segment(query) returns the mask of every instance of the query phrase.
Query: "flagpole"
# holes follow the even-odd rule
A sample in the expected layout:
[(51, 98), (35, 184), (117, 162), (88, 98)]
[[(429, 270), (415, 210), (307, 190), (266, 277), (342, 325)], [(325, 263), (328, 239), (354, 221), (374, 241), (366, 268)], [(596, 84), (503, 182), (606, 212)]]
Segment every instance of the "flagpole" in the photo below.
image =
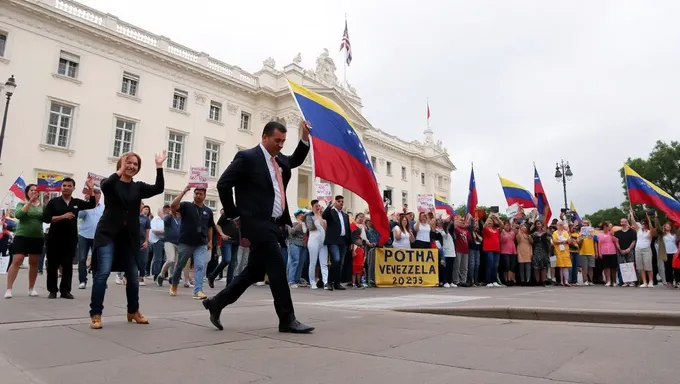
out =
[(626, 194), (629, 204), (629, 216), (633, 210), (632, 203), (630, 200), (629, 187), (628, 185), (627, 174), (625, 167), (627, 164), (624, 163), (624, 177), (626, 188)]
[[(344, 84), (348, 89), (347, 76), (347, 60), (346, 58), (348, 54), (348, 47), (345, 47), (345, 58), (343, 61), (343, 71)], [(345, 27), (347, 27), (347, 13), (345, 13)]]
[[(315, 164), (314, 160), (313, 139), (311, 133), (312, 127), (309, 127), (309, 143), (310, 149), (307, 155), (310, 157), (311, 167), (311, 183), (315, 190), (315, 185), (314, 185), (316, 177), (315, 174)], [(306, 121), (304, 114), (295, 96), (295, 94), (287, 77), (286, 78), (286, 82), (292, 98), (299, 111), (303, 121)]]

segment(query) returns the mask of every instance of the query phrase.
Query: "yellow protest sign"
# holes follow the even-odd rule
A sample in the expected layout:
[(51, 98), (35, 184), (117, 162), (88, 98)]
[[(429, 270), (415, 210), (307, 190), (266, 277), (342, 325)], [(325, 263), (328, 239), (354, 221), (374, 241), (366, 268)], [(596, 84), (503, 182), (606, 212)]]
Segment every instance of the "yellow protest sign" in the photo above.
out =
[(376, 286), (381, 287), (401, 286), (408, 287), (433, 287), (438, 286), (438, 249), (408, 249), (376, 248), (375, 278)]

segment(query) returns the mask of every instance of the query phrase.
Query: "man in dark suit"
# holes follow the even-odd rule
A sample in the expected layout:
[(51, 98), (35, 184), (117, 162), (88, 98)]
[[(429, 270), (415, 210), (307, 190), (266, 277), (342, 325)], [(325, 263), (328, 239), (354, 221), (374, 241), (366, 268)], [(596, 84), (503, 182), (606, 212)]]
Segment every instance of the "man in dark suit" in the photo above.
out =
[[(309, 126), (307, 122), (301, 122), (300, 127), (302, 137), (291, 157), (279, 153), (285, 144), (287, 128), (281, 124), (273, 121), (266, 124), (263, 131), (261, 144), (253, 148), (238, 152), (217, 183), (217, 187), (225, 214), (228, 218), (235, 219), (240, 217), (242, 236), (250, 240), (250, 254), (247, 265), (223, 290), (213, 297), (203, 301), (203, 305), (210, 313), (210, 320), (215, 327), (222, 330), (220, 315), (223, 308), (235, 302), (249, 286), (264, 279), (265, 273), (268, 277), (275, 307), (279, 320), (279, 332), (310, 333), (314, 328), (303, 324), (296, 320), (285, 269), (278, 240), (281, 226), (285, 224), (292, 226), (285, 190), (291, 177), (291, 169), (301, 166), (309, 151)], [(234, 203), (232, 188), (235, 192), (236, 205)]]
[(345, 290), (340, 283), (342, 270), (342, 265), (347, 251), (347, 247), (351, 244), (351, 232), (350, 228), (349, 217), (343, 210), (344, 200), (343, 196), (339, 195), (334, 198), (334, 203), (328, 206), (323, 212), (322, 217), (327, 222), (327, 226), (324, 244), (328, 246), (328, 250), (331, 257), (331, 269), (329, 275), (329, 289)]

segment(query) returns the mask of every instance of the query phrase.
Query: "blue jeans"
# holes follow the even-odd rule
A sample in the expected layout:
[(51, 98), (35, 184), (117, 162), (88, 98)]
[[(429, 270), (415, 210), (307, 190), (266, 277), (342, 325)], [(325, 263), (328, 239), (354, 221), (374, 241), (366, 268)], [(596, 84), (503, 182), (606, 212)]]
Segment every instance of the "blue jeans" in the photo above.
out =
[[(300, 251), (299, 262), (296, 275), (296, 282), (300, 282), (304, 272), (307, 272), (309, 268), (309, 253), (307, 247), (303, 246)], [(307, 281), (309, 281), (309, 276), (307, 276)], [(305, 276), (308, 273), (304, 273)]]
[[(147, 275), (146, 274), (146, 268), (149, 256), (149, 251), (148, 247), (146, 248), (140, 248), (138, 256), (138, 263), (139, 277), (142, 278)], [(126, 275), (129, 281), (132, 278), (131, 275), (126, 274)]]
[(221, 260), (217, 267), (214, 270), (211, 275), (212, 278), (217, 278), (221, 273), (222, 275), (224, 269), (228, 267), (227, 274), (227, 283), (230, 282), (233, 277), (233, 269), (232, 265), (235, 264), (231, 261), (235, 258), (235, 254), (238, 250), (238, 243), (234, 243), (229, 241), (224, 241), (220, 249), (221, 251)]
[(467, 278), (470, 283), (473, 284), (478, 282), (479, 275), (480, 259), (480, 250), (469, 249), (468, 269)]
[(572, 268), (571, 266), (569, 277), (569, 284), (573, 284), (577, 283), (578, 279), (579, 256), (577, 252), (572, 252), (570, 253)]
[(152, 261), (151, 274), (155, 279), (160, 274), (163, 265), (165, 261), (164, 248), (164, 240), (159, 240), (152, 245), (153, 257)]
[(341, 282), (342, 266), (347, 249), (347, 246), (343, 244), (344, 245), (328, 245), (328, 251), (331, 257), (331, 266), (329, 276), (329, 285), (334, 286), (338, 286)]
[(79, 251), (78, 269), (79, 283), (87, 283), (87, 258), (88, 254), (92, 248), (94, 240), (85, 238), (79, 235), (78, 238), (78, 253)]
[(299, 275), (301, 268), (300, 258), (302, 254), (303, 247), (295, 244), (290, 244), (288, 251), (288, 263), (287, 267), (288, 271), (288, 283), (291, 284), (299, 282)]
[[(101, 315), (104, 308), (103, 304), (107, 286), (107, 281), (111, 272), (114, 257), (115, 247), (113, 242), (101, 247), (97, 251), (97, 270), (94, 272), (91, 296), (90, 312), (90, 316)], [(129, 278), (126, 285), (127, 309), (127, 313), (136, 313), (139, 309), (139, 280), (134, 278)], [(138, 276), (138, 261), (134, 255), (125, 255), (126, 261), (124, 267), (124, 271), (127, 276)]]
[(179, 244), (178, 248), (179, 254), (178, 261), (174, 269), (171, 281), (169, 282), (173, 285), (178, 285), (183, 269), (191, 257), (193, 257), (195, 274), (194, 294), (196, 294), (203, 291), (203, 280), (205, 276), (205, 266), (210, 255), (207, 245), (196, 246), (192, 246), (184, 244)]
[(498, 269), (500, 257), (500, 253), (498, 252), (485, 251), (486, 275), (486, 284), (497, 282)]
[(284, 266), (285, 267), (287, 268), (288, 256), (288, 248), (286, 247), (281, 247), (281, 253), (283, 258)]

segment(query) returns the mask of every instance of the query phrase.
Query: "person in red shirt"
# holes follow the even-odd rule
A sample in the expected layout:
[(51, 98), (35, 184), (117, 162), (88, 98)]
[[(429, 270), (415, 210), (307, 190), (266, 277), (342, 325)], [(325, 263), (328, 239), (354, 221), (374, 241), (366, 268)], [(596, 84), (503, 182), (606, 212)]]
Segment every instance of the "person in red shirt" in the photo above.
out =
[(453, 275), (454, 284), (460, 287), (467, 286), (468, 260), (469, 250), (469, 243), (471, 236), (469, 232), (466, 228), (469, 224), (469, 215), (464, 221), (461, 216), (456, 216), (454, 220), (455, 245), (456, 257), (454, 260), (454, 277)]
[(364, 261), (364, 250), (362, 246), (362, 239), (359, 237), (354, 240), (354, 244), (352, 254), (352, 271), (353, 275), (352, 280), (354, 288), (362, 288), (361, 279), (363, 273)]
[(492, 213), (486, 221), (482, 233), (483, 243), (482, 241), (483, 251), (485, 256), (486, 268), (486, 279), (487, 287), (498, 287), (502, 286), (497, 281), (498, 269), (500, 257), (500, 228), (502, 227), (502, 223), (498, 216)]

